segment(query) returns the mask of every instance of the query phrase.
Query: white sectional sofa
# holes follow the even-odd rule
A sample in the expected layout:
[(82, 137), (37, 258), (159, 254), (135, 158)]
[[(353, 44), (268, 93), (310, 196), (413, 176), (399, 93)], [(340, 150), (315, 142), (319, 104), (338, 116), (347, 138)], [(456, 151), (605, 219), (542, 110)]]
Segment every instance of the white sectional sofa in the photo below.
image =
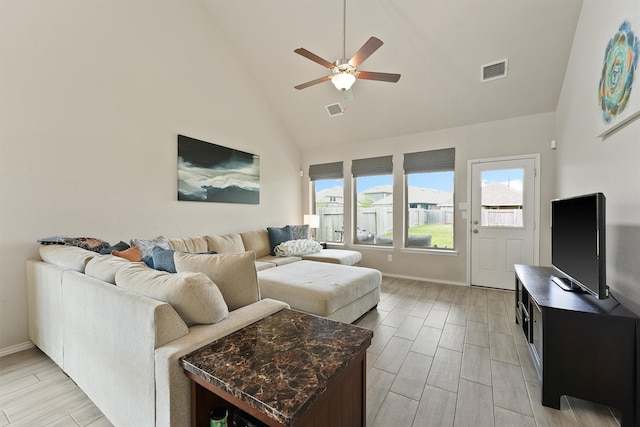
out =
[[(265, 252), (265, 229), (235, 235), (198, 237), (183, 239), (168, 239), (171, 250), (189, 252), (218, 251), (219, 255), (176, 254), (176, 264), (182, 267), (204, 262), (209, 258), (218, 263), (212, 277), (202, 272), (182, 271), (173, 274), (152, 269), (141, 262), (133, 262), (111, 255), (102, 255), (73, 246), (45, 245), (40, 247), (41, 259), (26, 261), (30, 339), (72, 378), (115, 426), (190, 426), (190, 384), (179, 364), (179, 358), (211, 342), (289, 306), (287, 299), (302, 306), (302, 310), (313, 311), (316, 304), (330, 317), (351, 323), (379, 302), (380, 273), (368, 268), (307, 261), (301, 261), (301, 257), (275, 257)], [(260, 295), (259, 274), (297, 263), (301, 265), (310, 262), (315, 270), (325, 268), (324, 278), (336, 274), (335, 268), (362, 272), (372, 284), (365, 286), (360, 283), (336, 283), (329, 287), (328, 305), (317, 304), (320, 299), (312, 281), (304, 280), (296, 284), (277, 284), (282, 288), (269, 291), (270, 299)], [(352, 262), (354, 254), (342, 254), (347, 261), (332, 258), (333, 263)], [(334, 292), (342, 286), (347, 292)], [(297, 286), (293, 293), (287, 286)]]

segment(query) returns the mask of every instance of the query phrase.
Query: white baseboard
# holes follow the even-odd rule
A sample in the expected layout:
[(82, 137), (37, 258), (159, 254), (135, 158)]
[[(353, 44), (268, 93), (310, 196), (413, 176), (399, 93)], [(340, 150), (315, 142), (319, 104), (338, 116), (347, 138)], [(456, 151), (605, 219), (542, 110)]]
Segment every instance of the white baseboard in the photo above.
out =
[(439, 279), (434, 279), (422, 277), (417, 277), (405, 275), (390, 274), (386, 273), (382, 273), (383, 275), (388, 277), (399, 278), (418, 281), (444, 284), (460, 286), (470, 286), (463, 282), (451, 281)]
[(9, 347), (4, 348), (0, 348), (0, 357), (8, 355), (22, 351), (34, 347), (33, 343), (29, 341), (27, 341), (27, 342)]

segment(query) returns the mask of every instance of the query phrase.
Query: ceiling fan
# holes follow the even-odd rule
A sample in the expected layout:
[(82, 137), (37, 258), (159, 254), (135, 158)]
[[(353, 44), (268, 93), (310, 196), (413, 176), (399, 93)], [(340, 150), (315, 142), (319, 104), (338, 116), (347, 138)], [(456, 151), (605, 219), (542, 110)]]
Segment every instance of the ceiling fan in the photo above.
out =
[(343, 50), (342, 54), (343, 58), (332, 63), (309, 51), (303, 48), (294, 49), (294, 52), (323, 66), (331, 71), (331, 75), (326, 76), (295, 86), (295, 89), (299, 90), (330, 80), (339, 91), (348, 91), (356, 80), (360, 79), (382, 81), (396, 83), (400, 78), (401, 74), (361, 71), (357, 68), (383, 44), (381, 40), (375, 37), (370, 37), (360, 49), (355, 53), (351, 59), (346, 60), (346, 0), (344, 0), (343, 11)]

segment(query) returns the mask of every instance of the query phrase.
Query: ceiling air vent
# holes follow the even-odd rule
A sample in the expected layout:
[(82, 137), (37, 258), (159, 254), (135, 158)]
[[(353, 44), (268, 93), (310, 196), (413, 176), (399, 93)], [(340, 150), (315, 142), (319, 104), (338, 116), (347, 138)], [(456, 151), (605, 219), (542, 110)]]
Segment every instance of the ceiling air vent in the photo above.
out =
[(481, 82), (485, 82), (497, 79), (507, 77), (507, 71), (508, 59), (504, 59), (499, 61), (488, 64), (483, 65), (481, 68)]
[(327, 111), (330, 117), (333, 117), (344, 114), (345, 109), (338, 103), (334, 104), (331, 104), (326, 106)]

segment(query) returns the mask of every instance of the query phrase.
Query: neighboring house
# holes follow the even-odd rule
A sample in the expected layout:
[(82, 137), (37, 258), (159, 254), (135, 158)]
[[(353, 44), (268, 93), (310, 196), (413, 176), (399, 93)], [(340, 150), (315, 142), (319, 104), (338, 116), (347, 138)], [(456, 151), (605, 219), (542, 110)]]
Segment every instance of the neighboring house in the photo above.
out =
[(392, 185), (384, 185), (372, 187), (358, 194), (358, 204), (369, 203), (374, 204), (379, 201), (385, 198), (392, 196), (393, 192), (393, 188)]
[(510, 187), (506, 184), (498, 182), (493, 182), (482, 187), (482, 198), (481, 203), (484, 209), (521, 209), (523, 202), (523, 191)]
[[(453, 208), (453, 193), (419, 187), (410, 186), (408, 189), (409, 208), (421, 208), (427, 210), (432, 210), (441, 209), (445, 207), (449, 207)], [(393, 203), (393, 194), (389, 193), (388, 195), (371, 203), (372, 207), (391, 206)], [(359, 194), (358, 199), (359, 201), (363, 200), (364, 196), (370, 194), (369, 190)], [(373, 193), (377, 194), (381, 193)]]
[(412, 186), (408, 188), (408, 194), (409, 208), (439, 209), (449, 204), (453, 207), (453, 197), (452, 193), (438, 190)]
[(316, 195), (316, 206), (331, 207), (339, 206), (343, 206), (344, 202), (344, 188), (337, 186), (319, 191)]

